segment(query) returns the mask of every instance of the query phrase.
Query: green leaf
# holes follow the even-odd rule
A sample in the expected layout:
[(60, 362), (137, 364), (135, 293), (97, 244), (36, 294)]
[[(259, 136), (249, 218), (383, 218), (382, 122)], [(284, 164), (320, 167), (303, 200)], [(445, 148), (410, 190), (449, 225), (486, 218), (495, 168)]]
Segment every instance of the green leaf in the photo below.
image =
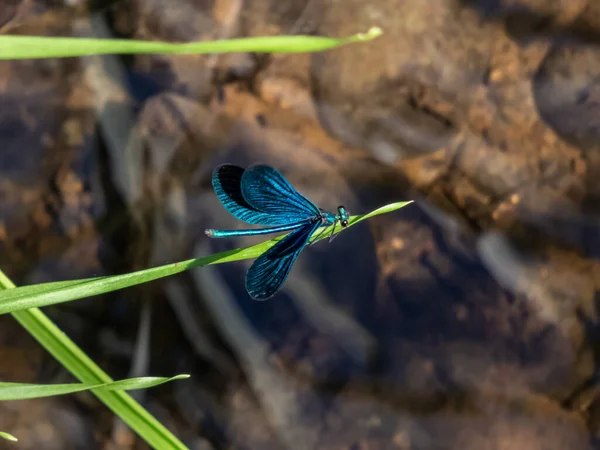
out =
[(15, 400), (20, 400), (69, 394), (88, 390), (105, 391), (123, 391), (145, 389), (176, 380), (190, 378), (186, 373), (172, 377), (141, 377), (99, 384), (87, 383), (53, 384), (35, 384), (4, 382), (0, 382), (0, 401)]
[[(34, 308), (29, 310), (13, 312), (12, 316), (51, 354), (68, 370), (80, 380), (84, 382), (102, 384), (114, 381), (99, 367), (39, 309)], [(94, 390), (93, 392), (104, 404), (127, 424), (143, 439), (151, 446), (156, 449), (176, 449), (181, 450), (187, 448), (184, 444), (128, 394), (122, 391), (112, 391)], [(0, 288), (9, 290), (15, 288), (15, 284), (0, 270)]]
[(11, 441), (16, 442), (18, 441), (18, 439), (12, 435), (6, 432), (0, 432), (0, 438)]
[(142, 41), (117, 39), (72, 38), (66, 37), (10, 36), (12, 35), (0, 36), (0, 59), (20, 59), (74, 57), (90, 55), (113, 54), (194, 54), (242, 52), (271, 53), (293, 53), (322, 51), (353, 43), (371, 40), (381, 35), (383, 31), (377, 27), (373, 27), (366, 33), (360, 33), (344, 38), (337, 38), (310, 36), (287, 36), (255, 37), (225, 40), (184, 43), (171, 43), (156, 41)]
[[(78, 280), (47, 283), (21, 287), (0, 292), (0, 314), (4, 314), (31, 308), (57, 304), (97, 295), (121, 289), (176, 274), (190, 269), (211, 264), (218, 264), (258, 257), (286, 235), (246, 248), (232, 250), (205, 257), (165, 265), (122, 275), (108, 276)], [(365, 215), (351, 217), (347, 228), (369, 218), (397, 210), (412, 202), (400, 202), (385, 206)], [(317, 240), (324, 239), (330, 235), (326, 230)], [(337, 227), (335, 234), (341, 232), (341, 227)]]
[(54, 384), (32, 384), (22, 383), (0, 382), (0, 401), (30, 399), (69, 394), (88, 390), (105, 391), (125, 391), (149, 388), (175, 380), (189, 378), (189, 375), (182, 374), (174, 377), (141, 377), (100, 384), (88, 383)]

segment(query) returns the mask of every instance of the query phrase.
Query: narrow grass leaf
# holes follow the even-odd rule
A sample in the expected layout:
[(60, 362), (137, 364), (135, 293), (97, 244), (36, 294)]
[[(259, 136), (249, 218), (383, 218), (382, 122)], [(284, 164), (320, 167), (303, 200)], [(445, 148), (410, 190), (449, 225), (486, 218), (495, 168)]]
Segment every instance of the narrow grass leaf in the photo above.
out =
[[(127, 274), (61, 282), (47, 283), (21, 287), (0, 292), (0, 315), (26, 309), (57, 304), (97, 295), (121, 289), (179, 273), (194, 268), (212, 264), (219, 264), (257, 257), (285, 236), (280, 236), (274, 239), (246, 248), (232, 250), (205, 257), (169, 264)], [(352, 216), (349, 221), (348, 228), (369, 218), (397, 210), (412, 202), (400, 202), (385, 206), (365, 215)], [(341, 227), (337, 227), (334, 234), (341, 232)], [(321, 236), (327, 236), (326, 232)]]
[(382, 29), (373, 26), (367, 33), (360, 33), (344, 38), (338, 38), (311, 36), (288, 36), (254, 37), (225, 40), (184, 43), (173, 43), (154, 41), (144, 41), (117, 39), (105, 39), (58, 37), (16, 36), (10, 35), (0, 36), (0, 59), (23, 59), (73, 57), (107, 54), (204, 54), (242, 52), (269, 53), (293, 53), (322, 51), (353, 43), (362, 42), (374, 39), (382, 34)]
[(179, 375), (174, 377), (142, 377), (122, 380), (114, 382), (97, 384), (93, 383), (48, 384), (36, 384), (20, 383), (0, 382), (0, 401), (30, 399), (69, 394), (90, 390), (103, 391), (125, 391), (149, 388), (172, 381), (186, 378), (190, 375)]
[[(39, 309), (34, 308), (27, 310), (13, 312), (12, 316), (63, 366), (82, 382), (86, 382), (100, 384), (114, 381), (70, 339)], [(122, 391), (91, 391), (112, 411), (128, 425), (144, 440), (153, 448), (169, 450), (174, 449), (183, 450), (188, 448), (126, 392)], [(15, 288), (14, 284), (0, 269), (0, 289), (10, 290)]]

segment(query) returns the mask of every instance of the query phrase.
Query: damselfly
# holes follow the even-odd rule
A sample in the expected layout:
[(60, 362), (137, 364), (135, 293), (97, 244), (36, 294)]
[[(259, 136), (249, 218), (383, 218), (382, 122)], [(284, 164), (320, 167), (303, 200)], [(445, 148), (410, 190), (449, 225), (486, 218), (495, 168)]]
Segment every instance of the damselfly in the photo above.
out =
[[(247, 272), (245, 282), (247, 292), (254, 300), (265, 300), (276, 294), (287, 277), (298, 256), (319, 228), (333, 225), (329, 240), (334, 238), (334, 232), (338, 222), (343, 229), (348, 225), (349, 213), (342, 205), (337, 208), (337, 214), (333, 214), (318, 207), (311, 201), (294, 189), (290, 183), (276, 170), (266, 165), (255, 165), (246, 169), (233, 165), (225, 164), (216, 168), (212, 177), (213, 188), (222, 205), (236, 218), (250, 224), (263, 226), (267, 228), (236, 230), (205, 230), (206, 235), (212, 238), (218, 238), (267, 234), (285, 231), (292, 232), (256, 259)], [(327, 229), (323, 228), (317, 237)]]

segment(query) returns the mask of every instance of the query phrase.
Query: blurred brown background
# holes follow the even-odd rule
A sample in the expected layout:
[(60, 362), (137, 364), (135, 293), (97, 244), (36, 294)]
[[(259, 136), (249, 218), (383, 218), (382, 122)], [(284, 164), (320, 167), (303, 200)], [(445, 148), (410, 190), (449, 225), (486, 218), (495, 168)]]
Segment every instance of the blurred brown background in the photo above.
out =
[[(253, 302), (244, 291), (243, 278), (250, 261), (201, 269), (142, 287), (46, 309), (47, 313), (113, 377), (191, 373), (193, 378), (134, 394), (191, 449), (455, 450), (571, 450), (599, 448), (597, 307), (600, 282), (600, 3), (593, 0), (171, 0), (4, 0), (0, 8), (1, 33), (185, 41), (282, 34), (343, 36), (380, 26), (386, 33), (375, 41), (311, 55), (110, 56), (0, 63), (0, 267), (19, 284), (120, 273), (247, 245), (261, 238), (209, 241), (202, 230), (241, 226), (219, 206), (210, 186), (211, 170), (220, 163), (269, 163), (283, 172), (297, 188), (326, 210), (344, 204), (356, 215), (394, 201), (416, 199), (415, 205), (354, 227), (329, 245), (322, 243), (303, 252), (279, 296), (267, 302)], [(56, 399), (0, 403), (0, 429), (15, 434), (21, 442), (0, 447), (25, 449), (147, 449), (89, 393)], [(73, 380), (7, 315), (0, 317), (0, 378), (7, 381), (64, 382)]]

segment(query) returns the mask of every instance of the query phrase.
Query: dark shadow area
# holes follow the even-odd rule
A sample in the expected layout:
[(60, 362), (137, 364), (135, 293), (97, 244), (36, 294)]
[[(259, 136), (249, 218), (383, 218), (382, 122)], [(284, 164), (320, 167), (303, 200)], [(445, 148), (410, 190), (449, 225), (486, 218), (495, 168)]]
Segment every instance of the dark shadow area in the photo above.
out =
[(558, 44), (567, 42), (586, 45), (600, 45), (600, 28), (592, 23), (585, 20), (586, 12), (596, 8), (592, 6), (585, 9), (581, 14), (582, 20), (576, 20), (573, 24), (566, 26), (557, 24), (557, 15), (537, 11), (525, 5), (512, 5), (508, 2), (501, 0), (457, 0), (461, 6), (471, 8), (481, 13), (482, 19), (486, 21), (502, 23), (508, 35), (523, 45), (536, 40), (548, 40)]

